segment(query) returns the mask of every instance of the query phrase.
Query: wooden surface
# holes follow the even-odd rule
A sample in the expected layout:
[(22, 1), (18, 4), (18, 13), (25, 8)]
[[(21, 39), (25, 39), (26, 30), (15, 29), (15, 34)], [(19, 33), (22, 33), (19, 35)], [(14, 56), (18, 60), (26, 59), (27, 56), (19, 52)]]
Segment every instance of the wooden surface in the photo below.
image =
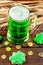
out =
[[(18, 4), (22, 4), (27, 7), (30, 11), (30, 27), (29, 25), (30, 33), (30, 38), (33, 39), (33, 37), (38, 33), (42, 31), (43, 31), (43, 1), (38, 1), (40, 2), (36, 1), (26, 1), (28, 2), (24, 1), (20, 1), (22, 2), (16, 1), (18, 2), (14, 1), (15, 2), (12, 1), (10, 2), (0, 2), (0, 34), (5, 35), (6, 35), (8, 22), (7, 23), (8, 13), (9, 8), (10, 8), (18, 3)], [(26, 63), (22, 64), (25, 65), (43, 65), (43, 58), (39, 57), (38, 54), (39, 52), (43, 51), (43, 45), (36, 45), (33, 41), (33, 40), (32, 41), (34, 45), (32, 46), (34, 47), (29, 48), (31, 47), (28, 47), (27, 43), (29, 42), (27, 42), (24, 44), (23, 44), (21, 49), (20, 50), (24, 52), (25, 54), (26, 52), (26, 60), (27, 58)], [(13, 52), (18, 51), (15, 46), (16, 45), (14, 45), (10, 43), (9, 45), (12, 49), (12, 51), (10, 52), (6, 52), (5, 47), (0, 48), (0, 65), (12, 65), (9, 61), (9, 59), (8, 61), (9, 57), (12, 53)], [(34, 27), (34, 22), (33, 24), (34, 15), (33, 17), (34, 12), (36, 12), (38, 17), (38, 22), (36, 27)], [(6, 54), (7, 55), (7, 59), (3, 60), (2, 61), (1, 56), (2, 54)], [(31, 56), (28, 55), (28, 51), (29, 51), (32, 50), (33, 51), (33, 55)], [(4, 37), (3, 41), (1, 43), (3, 46), (3, 43), (6, 39), (6, 37)], [(39, 24), (40, 24), (40, 25), (39, 26)]]

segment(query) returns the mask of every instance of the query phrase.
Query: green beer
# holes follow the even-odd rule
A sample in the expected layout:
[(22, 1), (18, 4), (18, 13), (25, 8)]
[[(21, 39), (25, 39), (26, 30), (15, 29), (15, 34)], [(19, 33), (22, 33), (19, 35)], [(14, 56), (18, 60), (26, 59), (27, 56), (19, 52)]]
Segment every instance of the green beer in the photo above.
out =
[(28, 31), (29, 21), (30, 19), (29, 14), (29, 10), (25, 7), (21, 5), (17, 5), (13, 7), (9, 10), (9, 12), (8, 25), (7, 40), (8, 39), (11, 43), (16, 44), (22, 44), (23, 43), (27, 40), (28, 40), (29, 35)]

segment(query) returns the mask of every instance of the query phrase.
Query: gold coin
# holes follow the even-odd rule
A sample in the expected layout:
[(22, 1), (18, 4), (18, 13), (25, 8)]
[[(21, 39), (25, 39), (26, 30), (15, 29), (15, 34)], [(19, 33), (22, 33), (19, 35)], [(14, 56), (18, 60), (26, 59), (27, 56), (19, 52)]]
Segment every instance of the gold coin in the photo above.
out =
[(16, 45), (16, 49), (21, 49), (21, 45)]
[(28, 55), (31, 55), (29, 56), (33, 55), (33, 51), (28, 51)]
[(2, 56), (1, 54), (1, 59), (6, 59), (7, 56), (4, 54)]
[(9, 44), (8, 40), (7, 42), (6, 40), (3, 44), (6, 46)]
[(11, 51), (11, 47), (6, 47), (6, 51)]
[(43, 57), (43, 52), (39, 52), (41, 53), (37, 54), (41, 57)]
[(32, 41), (31, 43), (30, 41), (28, 44), (29, 47), (32, 47), (33, 45)]

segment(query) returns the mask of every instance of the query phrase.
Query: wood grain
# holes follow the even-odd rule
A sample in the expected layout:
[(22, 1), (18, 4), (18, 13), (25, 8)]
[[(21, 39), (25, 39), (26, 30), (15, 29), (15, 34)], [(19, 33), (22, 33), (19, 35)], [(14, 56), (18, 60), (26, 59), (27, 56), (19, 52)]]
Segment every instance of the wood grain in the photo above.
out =
[[(43, 1), (19, 1), (21, 2), (17, 1), (1, 1), (0, 4), (0, 34), (5, 35), (2, 42), (0, 42), (0, 45), (2, 45), (2, 48), (0, 48), (0, 65), (12, 65), (10, 61), (9, 62), (9, 57), (12, 53), (13, 52), (18, 51), (15, 46), (16, 45), (14, 45), (10, 43), (8, 46), (9, 46), (13, 49), (9, 52), (6, 52), (5, 48), (7, 47), (5, 46), (3, 46), (4, 41), (7, 40), (5, 36), (6, 36), (7, 32), (8, 20), (8, 10), (13, 6), (18, 4), (21, 5), (22, 3), (22, 5), (27, 7), (30, 11), (30, 23), (29, 27), (30, 31), (30, 39), (32, 39), (31, 41), (33, 42), (33, 47), (32, 45), (32, 47), (28, 47), (27, 42), (28, 44), (28, 41), (26, 42), (22, 45), (21, 44), (22, 48), (19, 50), (22, 51), (26, 54), (26, 62), (22, 65), (43, 65), (43, 58), (39, 57), (38, 54), (39, 52), (43, 52), (43, 45), (36, 45), (33, 41), (33, 38), (36, 34), (42, 31), (43, 31)], [(33, 22), (34, 16), (34, 12), (36, 12), (38, 18), (38, 22), (36, 27), (34, 27), (34, 20)], [(7, 55), (7, 59), (3, 60), (2, 61), (1, 56), (2, 54), (6, 54)], [(33, 51), (33, 55), (32, 56), (28, 56), (28, 51), (29, 51), (32, 50)]]
[[(0, 21), (2, 22), (0, 23), (2, 25), (2, 28), (5, 23), (7, 23), (8, 19), (7, 18), (8, 18), (8, 11), (13, 6), (18, 4), (21, 5), (21, 4), (26, 7), (30, 10), (30, 26), (29, 26), (30, 30), (33, 30), (34, 27), (34, 20), (33, 19), (34, 19), (34, 12), (36, 12), (38, 18), (38, 23), (37, 23), (38, 26), (40, 24), (42, 23), (43, 24), (43, 1), (20, 1), (20, 2), (19, 1), (4, 1), (4, 2), (2, 1), (0, 2)], [(3, 20), (3, 18), (5, 19)], [(5, 12), (3, 13), (3, 12)], [(6, 25), (7, 26), (7, 24)], [(3, 21), (3, 22), (2, 21)], [(2, 23), (2, 24), (1, 23)], [(1, 28), (1, 27), (0, 27)], [(6, 30), (5, 31), (6, 31)]]

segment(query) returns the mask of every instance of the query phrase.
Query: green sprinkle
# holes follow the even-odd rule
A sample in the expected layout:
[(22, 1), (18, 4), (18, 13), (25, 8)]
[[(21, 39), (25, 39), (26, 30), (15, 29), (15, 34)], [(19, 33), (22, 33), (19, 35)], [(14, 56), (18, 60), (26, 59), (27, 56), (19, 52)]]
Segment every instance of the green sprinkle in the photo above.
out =
[(18, 64), (18, 65), (22, 64), (26, 61), (25, 57), (25, 53), (24, 53), (20, 51), (16, 52), (13, 52), (12, 56), (9, 57), (9, 62), (10, 60), (12, 64)]

